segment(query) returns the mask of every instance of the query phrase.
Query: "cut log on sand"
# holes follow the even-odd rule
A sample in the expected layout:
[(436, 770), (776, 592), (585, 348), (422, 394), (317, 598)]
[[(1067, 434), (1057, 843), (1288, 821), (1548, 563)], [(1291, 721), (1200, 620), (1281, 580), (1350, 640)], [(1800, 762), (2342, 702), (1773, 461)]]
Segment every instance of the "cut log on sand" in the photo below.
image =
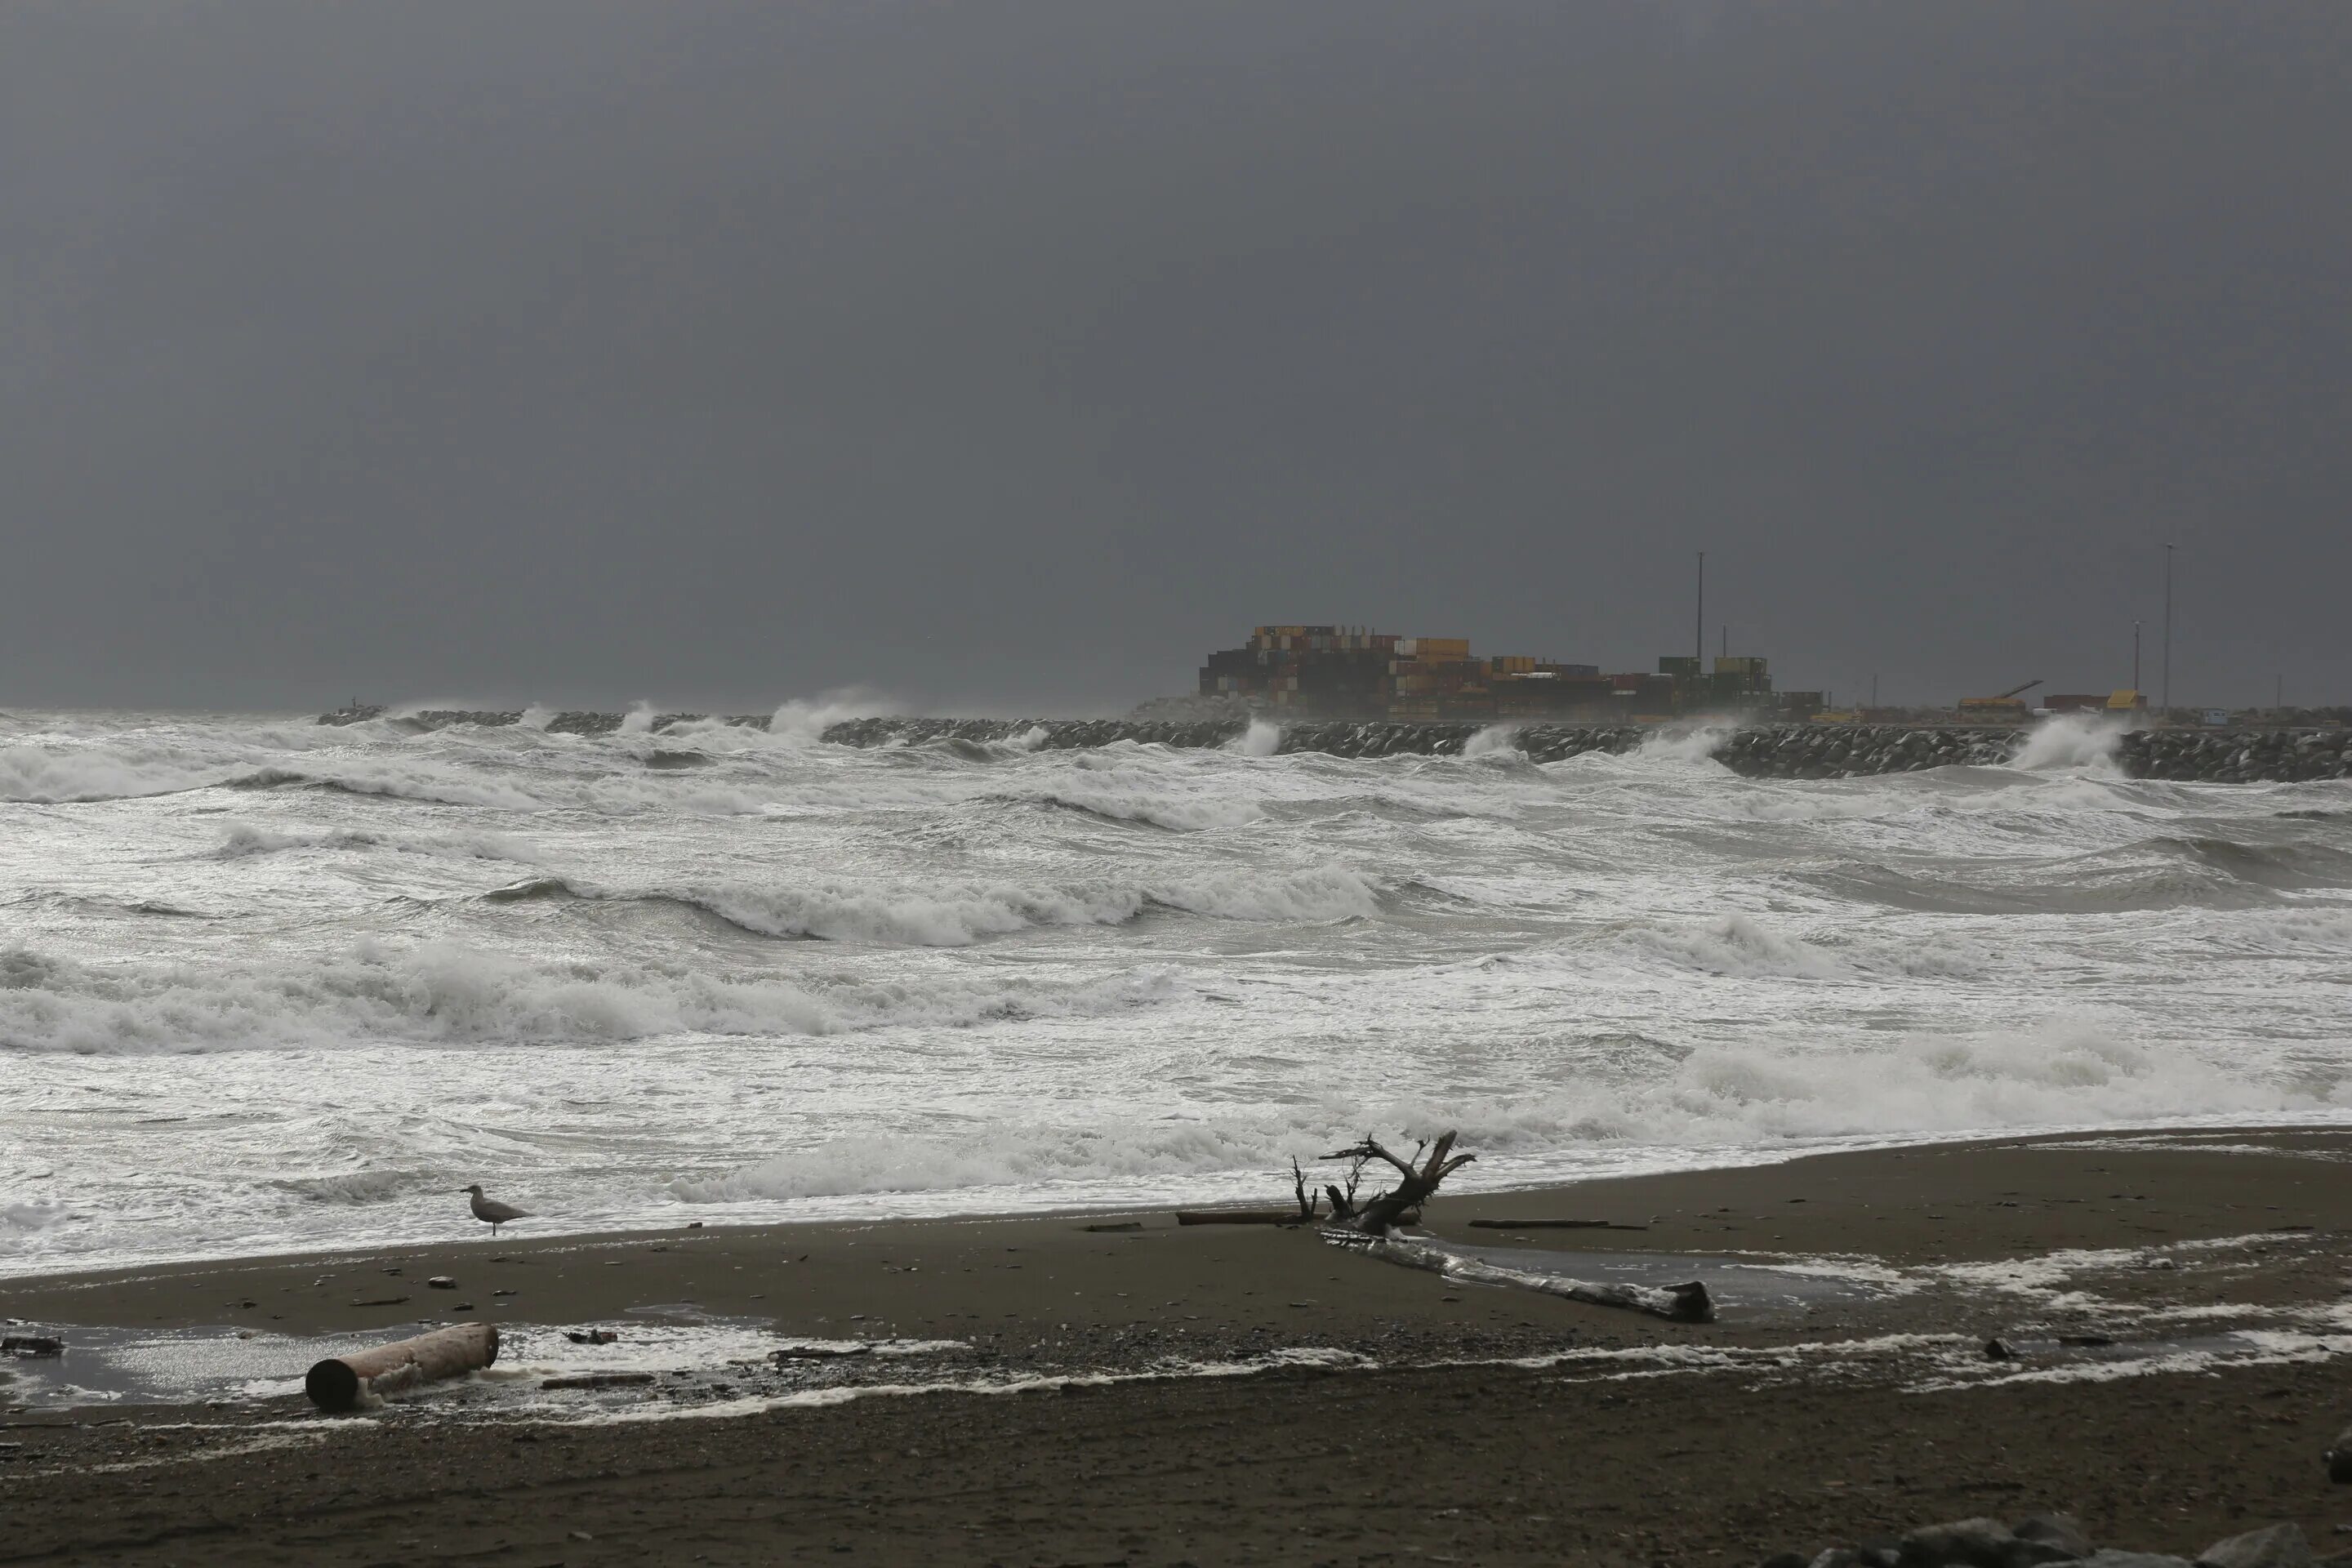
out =
[(307, 1373), (305, 1391), (314, 1405), (328, 1412), (348, 1411), (373, 1399), (388, 1398), (418, 1386), (489, 1366), (497, 1360), (499, 1342), (498, 1327), (488, 1323), (467, 1323), (437, 1330), (416, 1337), (319, 1362)]
[(1679, 1322), (1703, 1322), (1714, 1320), (1714, 1305), (1704, 1284), (1696, 1281), (1663, 1287), (1580, 1280), (1507, 1268), (1423, 1243), (1393, 1237), (1375, 1238), (1327, 1231), (1327, 1236), (1337, 1245), (1361, 1248), (1376, 1258), (1434, 1272), (1459, 1282), (1511, 1286), (1599, 1305), (1634, 1310)]

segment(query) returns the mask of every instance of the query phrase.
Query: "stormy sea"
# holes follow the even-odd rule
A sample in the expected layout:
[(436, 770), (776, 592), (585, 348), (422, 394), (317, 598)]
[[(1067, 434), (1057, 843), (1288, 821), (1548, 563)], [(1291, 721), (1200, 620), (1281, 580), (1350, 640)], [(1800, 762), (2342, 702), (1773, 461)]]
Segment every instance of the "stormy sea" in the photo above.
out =
[(583, 737), (534, 723), (425, 730), (393, 716), (338, 728), (299, 718), (81, 712), (0, 715), (0, 1274), (446, 1237), (473, 1181), (536, 1213), (536, 1231), (1285, 1197), (1289, 1164), (1355, 1139), (1455, 1130), (1478, 1156), (1460, 1187), (1771, 1160), (1804, 1151), (2042, 1130), (2352, 1121), (2352, 784), (2195, 784), (2126, 779), (2095, 729), (2037, 733), (2012, 763), (1846, 780), (1744, 780), (1710, 759), (1704, 734), (1538, 765), (1499, 742), (1444, 758), (1277, 755), (1255, 734), (1228, 748), (824, 743), (819, 713), (788, 707), (767, 730), (701, 722)]

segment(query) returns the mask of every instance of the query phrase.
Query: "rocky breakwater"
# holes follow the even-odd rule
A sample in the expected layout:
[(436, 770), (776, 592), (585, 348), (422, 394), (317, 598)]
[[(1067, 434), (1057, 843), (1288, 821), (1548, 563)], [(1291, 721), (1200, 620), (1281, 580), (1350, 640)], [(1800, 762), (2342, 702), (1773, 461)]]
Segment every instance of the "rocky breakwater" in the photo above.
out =
[[(1883, 774), (1954, 765), (1993, 766), (2020, 761), (2031, 765), (2037, 737), (2051, 733), (2026, 730), (1792, 724), (1738, 730), (1719, 742), (1711, 754), (1732, 771), (1752, 777), (1815, 779)], [(2352, 731), (2344, 729), (2263, 730), (2162, 729), (2128, 731), (2109, 738), (2091, 730), (2063, 731), (2063, 743), (2052, 747), (2047, 759), (2053, 766), (2090, 760), (2112, 749), (2112, 762), (2126, 776), (2182, 782), (2297, 782), (2352, 777)]]
[(2193, 730), (2153, 730), (2130, 732), (2120, 738), (2117, 763), (2128, 775), (2155, 779), (2212, 782), (2297, 782), (2352, 777), (2352, 729)]
[(1717, 744), (1711, 755), (1732, 771), (1751, 777), (1809, 779), (1884, 774), (1955, 765), (1999, 765), (2011, 759), (2024, 741), (2024, 731), (2010, 729), (1917, 728), (1882, 726), (1789, 724), (1744, 729), (1730, 732)]
[(827, 725), (819, 737), (826, 743), (868, 748), (887, 745), (933, 745), (953, 742), (982, 745), (1018, 744), (1031, 750), (1070, 750), (1093, 748), (1121, 742), (1199, 748), (1223, 745), (1240, 737), (1247, 726), (1237, 721), (1178, 721), (887, 718), (864, 718)]
[(1227, 717), (1204, 720), (1150, 721), (955, 720), (880, 718), (839, 721), (822, 731), (825, 742), (866, 747), (893, 744), (1020, 744), (1033, 750), (1081, 749), (1122, 742), (1184, 747), (1219, 747), (1244, 742), (1255, 728), (1264, 738), (1265, 754), (1313, 753), (1355, 758), (1397, 755), (1459, 755), (1481, 735), (1490, 735), (1498, 749), (1515, 750), (1538, 762), (1549, 762), (1589, 752), (1625, 752), (1640, 745), (1651, 731), (1633, 726), (1529, 726), (1507, 728), (1466, 722), (1312, 721), (1275, 724)]
[[(643, 728), (656, 732), (684, 723), (707, 720), (708, 715), (690, 712), (636, 714), (587, 710), (563, 710), (543, 716), (529, 710), (416, 710), (395, 713), (380, 705), (357, 705), (318, 716), (319, 725), (346, 726), (379, 720), (418, 733), (460, 726), (505, 727), (529, 723), (547, 732), (595, 735), (617, 732), (635, 718), (643, 717)], [(771, 722), (767, 715), (727, 716), (719, 721), (732, 725), (764, 728)]]
[[(2021, 760), (2031, 765), (2037, 735), (2063, 734), (2047, 759), (2055, 765), (2108, 755), (2127, 776), (2188, 782), (2289, 782), (2352, 778), (2352, 730), (2143, 730), (2109, 737), (2084, 728), (2057, 732), (2000, 728), (1777, 724), (1692, 731), (1628, 724), (1580, 725), (1318, 721), (1276, 723), (1224, 713), (1150, 719), (1055, 720), (871, 717), (835, 722), (821, 732), (826, 743), (868, 748), (890, 745), (1017, 746), (1029, 750), (1077, 750), (1125, 743), (1194, 748), (1235, 746), (1266, 754), (1316, 753), (1351, 758), (1458, 755), (1477, 751), (1516, 752), (1537, 763), (1549, 763), (1589, 752), (1625, 753), (1660, 741), (1686, 745), (1691, 733), (1711, 735), (1705, 752), (1738, 774), (1760, 778), (1814, 779), (1875, 775), (1959, 765), (1997, 766)], [(378, 719), (418, 732), (460, 725), (497, 727), (530, 722), (549, 731), (596, 735), (635, 727), (657, 732), (709, 717), (702, 714), (437, 710), (396, 713), (363, 705), (320, 716), (320, 724), (353, 724)], [(752, 728), (770, 727), (768, 715), (736, 715), (717, 721)]]

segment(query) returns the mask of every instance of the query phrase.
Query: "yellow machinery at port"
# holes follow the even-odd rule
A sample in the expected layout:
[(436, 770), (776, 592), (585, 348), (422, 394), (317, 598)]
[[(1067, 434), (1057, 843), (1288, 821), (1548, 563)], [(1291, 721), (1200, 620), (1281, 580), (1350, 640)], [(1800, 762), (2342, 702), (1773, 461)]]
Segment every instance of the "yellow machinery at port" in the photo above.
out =
[(2042, 684), (2039, 678), (2022, 683), (1997, 695), (1989, 697), (1965, 697), (1959, 700), (1959, 710), (1964, 717), (1990, 721), (2021, 721), (2027, 714), (2027, 704), (2018, 700), (2021, 694)]

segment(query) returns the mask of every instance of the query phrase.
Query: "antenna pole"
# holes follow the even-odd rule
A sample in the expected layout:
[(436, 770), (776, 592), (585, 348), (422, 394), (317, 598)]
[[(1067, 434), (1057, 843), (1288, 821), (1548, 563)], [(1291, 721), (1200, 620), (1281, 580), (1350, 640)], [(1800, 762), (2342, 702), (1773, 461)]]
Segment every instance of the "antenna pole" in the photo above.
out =
[(1705, 574), (1704, 569), (1706, 551), (1697, 551), (1696, 586), (1696, 602), (1695, 620), (1695, 661), (1704, 664), (1704, 594)]

